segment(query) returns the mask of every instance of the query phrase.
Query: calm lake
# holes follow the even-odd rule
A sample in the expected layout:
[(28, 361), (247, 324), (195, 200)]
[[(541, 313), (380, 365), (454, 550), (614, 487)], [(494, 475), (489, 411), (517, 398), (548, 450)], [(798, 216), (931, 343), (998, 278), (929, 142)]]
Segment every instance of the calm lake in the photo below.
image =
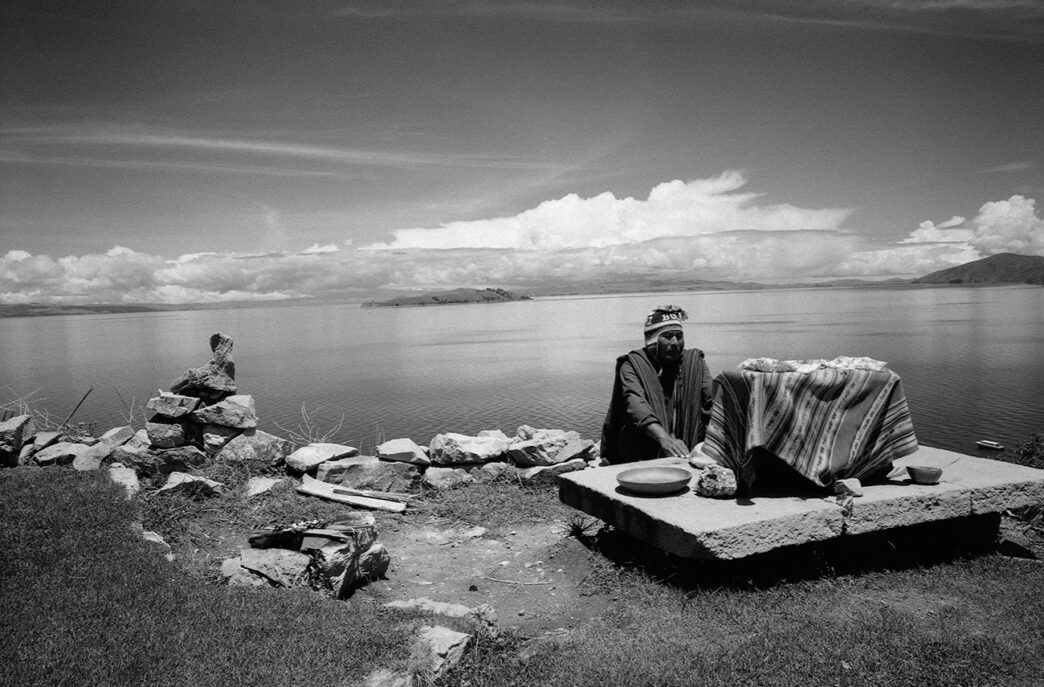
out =
[(386, 438), (409, 437), (424, 445), (437, 433), (500, 428), (512, 435), (519, 425), (576, 430), (597, 440), (611, 388), (615, 356), (641, 345), (643, 317), (655, 305), (670, 303), (687, 308), (686, 344), (704, 349), (713, 374), (754, 356), (788, 359), (866, 356), (886, 361), (902, 378), (920, 443), (975, 454), (975, 440), (989, 438), (1013, 447), (1044, 427), (1044, 289), (1015, 286), (979, 288), (796, 289), (550, 298), (502, 304), (363, 309), (356, 305), (318, 305), (132, 314), (0, 319), (0, 402), (29, 396), (61, 422), (90, 387), (94, 389), (72, 420), (97, 422), (101, 431), (126, 422), (131, 407), (135, 426), (143, 426), (145, 401), (187, 369), (204, 364), (210, 358), (209, 335), (220, 330), (233, 338), (239, 392), (253, 394), (263, 429), (283, 436), (303, 423), (302, 408), (323, 432), (342, 425), (330, 439), (368, 449)]

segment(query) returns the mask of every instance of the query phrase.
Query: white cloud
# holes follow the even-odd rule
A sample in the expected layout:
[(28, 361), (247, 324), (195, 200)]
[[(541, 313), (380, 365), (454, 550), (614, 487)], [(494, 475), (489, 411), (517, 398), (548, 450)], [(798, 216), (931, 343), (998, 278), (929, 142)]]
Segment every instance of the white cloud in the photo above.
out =
[(0, 303), (48, 302), (63, 303), (166, 303), (369, 296), (375, 288), (438, 288), (499, 286), (523, 291), (556, 284), (573, 289), (591, 281), (720, 280), (782, 283), (841, 277), (914, 277), (1004, 251), (1044, 255), (1044, 224), (1036, 213), (1033, 200), (1018, 196), (982, 205), (973, 220), (957, 216), (938, 223), (927, 219), (900, 241), (875, 245), (841, 226), (848, 209), (807, 209), (785, 204), (760, 204), (760, 194), (739, 191), (746, 182), (740, 173), (729, 172), (710, 179), (667, 182), (652, 188), (646, 200), (618, 199), (608, 192), (585, 199), (575, 195), (548, 201), (518, 215), (400, 232), (388, 246), (354, 249), (349, 242), (312, 245), (298, 253), (187, 253), (173, 259), (116, 246), (103, 253), (58, 258), (10, 249), (0, 260)]
[(1008, 200), (985, 203), (980, 209), (978, 214), (972, 221), (974, 228), (974, 234), (969, 243), (986, 256), (1005, 252), (1044, 256), (1044, 221), (1037, 214), (1034, 200), (1018, 195), (1013, 195)]
[(435, 228), (412, 228), (395, 231), (392, 242), (367, 246), (372, 249), (446, 248), (496, 248), (522, 250), (594, 248), (632, 244), (668, 237), (698, 237), (727, 231), (781, 231), (836, 230), (851, 213), (849, 209), (805, 209), (786, 204), (757, 205), (759, 194), (737, 191), (747, 183), (739, 171), (728, 171), (716, 177), (688, 182), (676, 180), (652, 188), (646, 201), (628, 197), (618, 199), (609, 191), (586, 199), (573, 194), (544, 202), (515, 216), (447, 223)]
[(340, 250), (336, 244), (330, 244), (320, 245), (317, 243), (313, 243), (312, 245), (302, 251), (303, 254), (312, 254), (331, 253)]
[(966, 221), (965, 217), (955, 216), (950, 219), (937, 225), (929, 220), (921, 222), (918, 229), (914, 230), (910, 236), (900, 241), (900, 243), (963, 243), (969, 241), (972, 237), (973, 233), (970, 228), (961, 227)]

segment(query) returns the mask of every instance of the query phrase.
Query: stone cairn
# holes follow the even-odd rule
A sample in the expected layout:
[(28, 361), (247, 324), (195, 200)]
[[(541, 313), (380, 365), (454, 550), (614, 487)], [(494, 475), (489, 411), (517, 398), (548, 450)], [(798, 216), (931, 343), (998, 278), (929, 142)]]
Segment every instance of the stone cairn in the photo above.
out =
[[(424, 447), (407, 438), (392, 439), (376, 446), (374, 455), (361, 455), (356, 447), (318, 441), (295, 449), (293, 442), (259, 430), (253, 396), (237, 392), (231, 338), (217, 332), (210, 337), (211, 359), (204, 366), (187, 371), (145, 404), (150, 414), (142, 430), (127, 426), (112, 428), (97, 439), (59, 431), (38, 431), (31, 415), (20, 415), (0, 421), (0, 465), (68, 466), (79, 471), (106, 469), (113, 480), (124, 487), (129, 499), (146, 486), (155, 495), (181, 493), (201, 498), (223, 493), (226, 485), (195, 473), (214, 462), (243, 465), (255, 476), (246, 484), (246, 496), (254, 499), (288, 478), (298, 480), (297, 492), (343, 503), (361, 510), (338, 522), (309, 521), (257, 531), (248, 536), (250, 546), (222, 564), (222, 572), (229, 584), (287, 586), (306, 584), (342, 599), (355, 587), (385, 574), (391, 558), (377, 539), (376, 520), (367, 510), (404, 511), (422, 488), (447, 489), (473, 483), (509, 479), (528, 485), (555, 482), (559, 474), (592, 467), (598, 462), (598, 445), (572, 431), (521, 426), (513, 437), (500, 430), (483, 430), (474, 436), (456, 433), (438, 434)], [(145, 531), (142, 536), (162, 544), (161, 536)]]

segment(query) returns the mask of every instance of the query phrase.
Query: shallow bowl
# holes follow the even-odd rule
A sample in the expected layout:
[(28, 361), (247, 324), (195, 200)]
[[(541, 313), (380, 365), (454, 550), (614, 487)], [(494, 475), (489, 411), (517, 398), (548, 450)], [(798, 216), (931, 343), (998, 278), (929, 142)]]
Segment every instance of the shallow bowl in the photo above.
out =
[(942, 474), (942, 469), (930, 466), (907, 466), (907, 471), (913, 482), (920, 484), (937, 484)]
[(692, 475), (688, 470), (672, 467), (642, 467), (625, 470), (617, 475), (617, 480), (621, 488), (635, 493), (646, 494), (661, 494), (675, 492), (687, 487)]

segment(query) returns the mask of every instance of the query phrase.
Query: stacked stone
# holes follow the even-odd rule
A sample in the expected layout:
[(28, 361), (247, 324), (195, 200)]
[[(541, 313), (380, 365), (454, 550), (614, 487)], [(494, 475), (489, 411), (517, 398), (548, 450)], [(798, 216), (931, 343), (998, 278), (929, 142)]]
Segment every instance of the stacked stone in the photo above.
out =
[(337, 599), (346, 599), (354, 588), (385, 575), (391, 558), (383, 545), (377, 542), (376, 520), (370, 513), (353, 513), (349, 519), (333, 523), (307, 522), (257, 533), (249, 539), (250, 548), (243, 549), (238, 557), (225, 560), (221, 572), (231, 586), (267, 586), (288, 587), (306, 585), (325, 592)]
[(235, 462), (248, 462), (263, 468), (276, 467), (282, 464), (290, 448), (290, 442), (256, 429), (258, 423), (253, 396), (239, 393), (234, 380), (235, 366), (232, 357), (232, 339), (218, 332), (209, 339), (213, 355), (206, 365), (183, 373), (171, 386), (169, 392), (160, 391), (145, 405), (152, 414), (146, 422), (143, 441), (135, 445), (128, 445), (113, 454), (114, 461), (133, 467), (140, 476), (155, 479), (202, 466), (211, 459)]

